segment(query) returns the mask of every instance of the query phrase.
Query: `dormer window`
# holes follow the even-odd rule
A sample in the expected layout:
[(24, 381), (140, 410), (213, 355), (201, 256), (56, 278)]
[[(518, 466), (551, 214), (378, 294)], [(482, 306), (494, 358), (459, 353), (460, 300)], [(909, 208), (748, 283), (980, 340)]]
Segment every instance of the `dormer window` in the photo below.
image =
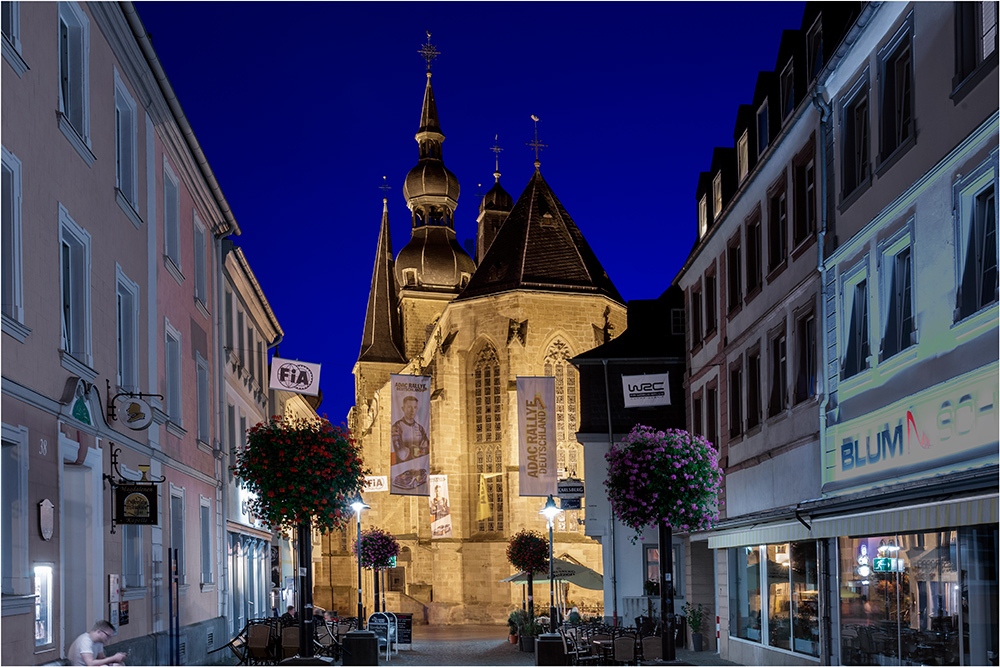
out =
[(403, 272), (404, 284), (408, 286), (415, 286), (417, 283), (416, 269), (404, 269)]
[(748, 173), (748, 132), (744, 131), (737, 143), (738, 175), (740, 183), (745, 179)]
[(723, 206), (722, 193), (721, 171), (717, 172), (713, 180), (713, 188), (714, 216), (717, 218), (721, 214)]
[(794, 99), (794, 73), (793, 62), (789, 60), (789, 63), (783, 71), (781, 75), (780, 84), (781, 99), (782, 119), (785, 120), (789, 117), (794, 109), (795, 102)]
[(698, 209), (698, 234), (699, 238), (703, 238), (707, 231), (707, 195), (703, 195), (699, 202)]
[(466, 272), (462, 272), (460, 282), (460, 288), (464, 289), (468, 284), (472, 275)]
[(768, 122), (768, 103), (766, 99), (757, 112), (757, 122), (758, 156), (762, 154), (769, 145)]
[(807, 72), (810, 83), (815, 80), (824, 64), (822, 24), (821, 17), (818, 17), (807, 33), (807, 52), (806, 56), (807, 60)]

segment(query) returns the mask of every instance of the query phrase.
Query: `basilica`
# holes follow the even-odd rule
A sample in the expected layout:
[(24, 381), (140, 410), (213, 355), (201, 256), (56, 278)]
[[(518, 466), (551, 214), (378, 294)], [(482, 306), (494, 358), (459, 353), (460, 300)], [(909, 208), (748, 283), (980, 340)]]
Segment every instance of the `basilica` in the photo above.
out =
[[(505, 555), (509, 538), (522, 529), (548, 531), (540, 511), (545, 498), (520, 496), (516, 378), (530, 376), (554, 376), (559, 478), (584, 476), (582, 446), (576, 440), (580, 414), (578, 375), (567, 360), (607, 341), (626, 326), (626, 304), (575, 223), (544, 178), (536, 152), (535, 171), (516, 200), (501, 186), (499, 168), (479, 207), (474, 258), (456, 240), (455, 214), (460, 192), (459, 180), (445, 165), (442, 148), (445, 137), (438, 116), (428, 59), (427, 79), (416, 137), (419, 159), (406, 176), (403, 191), (411, 216), (411, 236), (395, 255), (390, 235), (388, 204), (384, 203), (360, 352), (354, 369), (356, 400), (348, 419), (372, 475), (363, 499), (371, 507), (361, 514), (361, 528), (376, 526), (395, 534), (402, 548), (395, 567), (385, 573), (382, 593), (389, 611), (413, 613), (415, 623), (500, 623), (525, 599), (522, 585), (498, 582), (514, 572)], [(429, 376), (430, 495), (395, 495), (389, 483), (392, 421), (390, 375)], [(352, 616), (357, 606), (357, 566), (351, 551), (357, 526), (353, 520), (346, 530), (322, 536), (314, 584), (314, 604)], [(564, 511), (555, 522), (554, 555), (602, 571), (601, 545), (584, 534), (584, 509)], [(603, 593), (566, 584), (561, 592), (567, 602), (600, 614)], [(372, 612), (373, 574), (365, 571), (363, 584), (366, 615)], [(549, 586), (534, 586), (540, 611), (548, 607)], [(450, 525), (440, 529), (442, 506), (448, 508)]]

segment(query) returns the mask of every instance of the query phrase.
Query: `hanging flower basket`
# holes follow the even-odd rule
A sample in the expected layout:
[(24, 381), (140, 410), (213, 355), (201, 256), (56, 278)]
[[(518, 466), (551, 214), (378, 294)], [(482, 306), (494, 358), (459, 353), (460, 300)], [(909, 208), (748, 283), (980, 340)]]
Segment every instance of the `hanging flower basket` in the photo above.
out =
[(355, 542), (353, 548), (354, 555), (359, 557), (362, 566), (369, 569), (385, 569), (393, 566), (393, 559), (398, 555), (400, 548), (396, 538), (389, 533), (379, 528), (372, 528), (361, 532), (360, 541)]
[(507, 559), (518, 570), (534, 574), (548, 571), (548, 542), (542, 535), (534, 531), (522, 530), (510, 539), (507, 549)]
[(256, 497), (250, 502), (251, 508), (265, 523), (275, 529), (311, 525), (323, 531), (344, 527), (352, 515), (348, 502), (363, 488), (363, 477), (370, 472), (363, 465), (360, 449), (346, 428), (333, 426), (325, 419), (310, 420), (284, 419), (280, 416), (272, 416), (268, 421), (259, 423), (249, 430), (247, 446), (237, 453), (233, 472)]
[(718, 518), (718, 499), (722, 478), (716, 450), (706, 439), (682, 430), (657, 431), (649, 427), (638, 425), (619, 443), (615, 444), (606, 455), (608, 473), (605, 485), (616, 516), (636, 533), (631, 539), (635, 542), (643, 528), (661, 521), (676, 530), (695, 531), (709, 529)]

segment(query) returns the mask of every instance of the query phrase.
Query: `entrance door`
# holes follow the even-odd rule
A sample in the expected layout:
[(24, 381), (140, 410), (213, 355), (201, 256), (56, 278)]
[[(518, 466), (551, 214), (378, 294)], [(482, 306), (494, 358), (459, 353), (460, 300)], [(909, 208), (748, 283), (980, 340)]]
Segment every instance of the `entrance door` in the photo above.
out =
[[(90, 448), (83, 464), (64, 464), (62, 479), (62, 514), (60, 518), (62, 546), (62, 578), (61, 582), (64, 624), (63, 641), (67, 646), (80, 634), (90, 629), (94, 622), (106, 616), (102, 583), (106, 582), (103, 558), (103, 498), (101, 492), (101, 450)], [(64, 460), (76, 460), (77, 443), (61, 437), (61, 453)]]

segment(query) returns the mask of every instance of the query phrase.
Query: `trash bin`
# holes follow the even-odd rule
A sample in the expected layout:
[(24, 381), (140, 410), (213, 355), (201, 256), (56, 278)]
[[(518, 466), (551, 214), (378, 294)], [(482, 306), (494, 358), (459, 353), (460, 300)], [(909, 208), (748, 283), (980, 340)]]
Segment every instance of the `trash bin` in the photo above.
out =
[(378, 666), (378, 643), (374, 632), (366, 630), (355, 630), (345, 634), (343, 644), (344, 650), (343, 665), (363, 665)]

